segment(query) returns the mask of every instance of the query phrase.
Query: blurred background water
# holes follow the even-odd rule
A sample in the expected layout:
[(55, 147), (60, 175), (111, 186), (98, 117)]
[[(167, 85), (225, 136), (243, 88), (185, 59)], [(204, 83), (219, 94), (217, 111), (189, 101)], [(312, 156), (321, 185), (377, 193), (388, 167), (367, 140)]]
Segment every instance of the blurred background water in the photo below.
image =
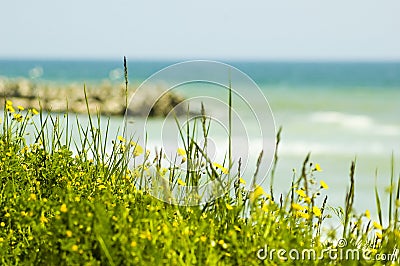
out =
[[(276, 127), (283, 126), (282, 140), (279, 150), (279, 160), (275, 183), (275, 193), (288, 191), (294, 169), (298, 172), (307, 153), (311, 151), (311, 161), (320, 164), (323, 171), (316, 174), (318, 180), (324, 180), (330, 187), (328, 191), (328, 204), (334, 206), (343, 205), (346, 190), (349, 183), (349, 168), (352, 160), (357, 159), (355, 206), (358, 211), (375, 210), (374, 187), (376, 169), (378, 169), (378, 186), (382, 194), (389, 183), (392, 152), (396, 158), (396, 178), (399, 178), (400, 151), (400, 63), (390, 62), (382, 63), (320, 62), (316, 63), (294, 62), (226, 62), (242, 71), (255, 81), (267, 99), (274, 115)], [(123, 69), (120, 61), (57, 61), (23, 60), (0, 60), (0, 76), (11, 78), (24, 77), (36, 82), (59, 83), (96, 84), (103, 82), (123, 83)], [(131, 86), (137, 86), (151, 75), (174, 62), (170, 61), (129, 61), (129, 74)], [(256, 164), (256, 159), (259, 151), (257, 146), (262, 140), (252, 139), (250, 164)], [(152, 119), (148, 125), (150, 144), (152, 134), (158, 134), (160, 119)], [(115, 130), (122, 125), (122, 118), (114, 116), (111, 120), (111, 129)], [(206, 110), (213, 112), (227, 112), (223, 107), (206, 105)], [(193, 90), (178, 91), (188, 98), (195, 94)], [(249, 122), (245, 125), (250, 130), (257, 129), (257, 124)], [(215, 142), (224, 141), (226, 137), (222, 132), (220, 138), (215, 137)], [(234, 104), (235, 111), (240, 112), (240, 106)], [(249, 90), (247, 97), (252, 97), (253, 91)], [(267, 189), (269, 185), (269, 179), (263, 185)], [(78, 116), (84, 122), (85, 116)], [(383, 203), (387, 197), (383, 193)], [(260, 98), (260, 104), (265, 103)]]

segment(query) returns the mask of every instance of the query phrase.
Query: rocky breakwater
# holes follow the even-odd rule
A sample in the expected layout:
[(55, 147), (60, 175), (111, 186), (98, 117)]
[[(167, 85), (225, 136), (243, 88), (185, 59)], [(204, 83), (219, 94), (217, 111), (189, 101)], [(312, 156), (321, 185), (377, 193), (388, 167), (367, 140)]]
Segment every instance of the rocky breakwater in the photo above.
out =
[[(39, 110), (40, 105), (44, 111), (59, 112), (81, 113), (86, 114), (87, 109), (84, 91), (82, 84), (61, 84), (38, 82), (33, 82), (27, 79), (12, 79), (0, 78), (0, 94), (6, 99), (12, 101), (14, 105), (20, 105), (26, 108), (35, 108)], [(184, 98), (174, 93), (167, 93), (162, 95), (162, 84), (156, 84), (148, 88), (141, 88), (139, 92), (132, 98), (137, 87), (128, 90), (128, 112), (130, 115), (143, 116), (166, 116), (173, 108), (177, 115), (183, 114), (186, 110), (182, 104)], [(118, 116), (124, 115), (126, 110), (125, 101), (126, 94), (124, 85), (117, 85), (106, 82), (100, 84), (87, 86), (87, 98), (89, 105), (89, 110), (93, 115), (98, 112), (102, 115)], [(5, 101), (3, 100), (0, 104), (3, 106)]]

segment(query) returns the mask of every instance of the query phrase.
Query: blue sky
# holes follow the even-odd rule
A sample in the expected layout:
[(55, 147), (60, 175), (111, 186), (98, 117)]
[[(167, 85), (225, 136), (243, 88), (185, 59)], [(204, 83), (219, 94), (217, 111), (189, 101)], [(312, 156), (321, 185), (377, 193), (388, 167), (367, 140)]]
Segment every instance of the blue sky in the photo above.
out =
[(292, 1), (213, 1), (209, 0), (195, 1), (179, 1), (175, 0), (145, 1), (119, 0), (114, 1), (96, 0), (80, 1), (76, 0), (62, 1), (46, 0), (24, 1), (3, 1), (0, 10), (0, 58), (82, 58), (119, 59), (124, 55), (132, 59), (222, 59), (235, 60), (239, 59), (276, 60), (400, 60), (400, 1), (396, 0), (375, 1), (367, 0), (342, 0), (328, 1), (314, 0)]

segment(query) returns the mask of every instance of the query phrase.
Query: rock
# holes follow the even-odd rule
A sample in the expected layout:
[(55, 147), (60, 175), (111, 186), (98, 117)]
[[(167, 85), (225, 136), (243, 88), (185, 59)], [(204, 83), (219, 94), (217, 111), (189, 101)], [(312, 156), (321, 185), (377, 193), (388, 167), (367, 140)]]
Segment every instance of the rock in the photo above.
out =
[(32, 84), (30, 83), (26, 80), (21, 80), (18, 84), (18, 86), (15, 93), (16, 93), (16, 96), (23, 98), (35, 98)]
[[(45, 111), (62, 112), (87, 113), (87, 108), (83, 85), (75, 84), (70, 84), (62, 86), (55, 84), (34, 84), (30, 81), (26, 79), (20, 79), (16, 80), (0, 78), (0, 91), (8, 99), (13, 101), (14, 106), (20, 105), (26, 108), (34, 108), (39, 109), (40, 104)], [(135, 102), (129, 103), (136, 90), (128, 89), (128, 114), (138, 116), (165, 116), (173, 109), (178, 115), (185, 113), (184, 107), (173, 108), (185, 99), (175, 94), (169, 92), (158, 99), (162, 92), (159, 87), (155, 86), (143, 90), (132, 99)], [(93, 115), (99, 112), (103, 115), (125, 115), (126, 93), (124, 85), (114, 85), (109, 82), (104, 82), (96, 86), (88, 86), (86, 89), (87, 100), (89, 104), (89, 110)]]
[(0, 93), (1, 95), (5, 95), (7, 94), (6, 91), (6, 85), (4, 80), (0, 79)]

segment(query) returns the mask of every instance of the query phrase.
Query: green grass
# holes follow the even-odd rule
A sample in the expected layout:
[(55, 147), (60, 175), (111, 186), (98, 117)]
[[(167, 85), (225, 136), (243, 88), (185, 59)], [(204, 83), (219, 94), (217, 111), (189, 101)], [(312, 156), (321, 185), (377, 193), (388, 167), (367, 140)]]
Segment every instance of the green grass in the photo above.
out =
[[(288, 185), (286, 194), (273, 195), (273, 181), (267, 194), (255, 181), (250, 191), (246, 189), (240, 175), (230, 176), (231, 154), (229, 149), (228, 161), (223, 164), (212, 163), (207, 156), (205, 142), (202, 147), (195, 141), (196, 132), (201, 132), (206, 137), (210, 124), (203, 109), (198, 127), (189, 128), (189, 124), (180, 134), (185, 147), (176, 156), (176, 164), (184, 164), (187, 169), (179, 169), (162, 167), (161, 159), (164, 155), (162, 151), (154, 153), (121, 136), (113, 138), (109, 136), (108, 130), (100, 130), (101, 119), (88, 113), (90, 124), (85, 127), (76, 122), (80, 138), (74, 140), (68, 115), (62, 124), (58, 116), (12, 106), (12, 102), (5, 102), (0, 141), (0, 264), (5, 265), (173, 265), (275, 265), (330, 264), (335, 265), (384, 264), (388, 261), (346, 260), (330, 259), (327, 252), (323, 258), (312, 260), (286, 260), (278, 258), (277, 253), (270, 259), (261, 260), (256, 256), (261, 248), (303, 251), (311, 247), (318, 255), (328, 250), (334, 254), (356, 248), (367, 251), (372, 255), (393, 253), (399, 242), (399, 202), (400, 180), (395, 181), (394, 162), (390, 183), (388, 209), (386, 213), (376, 189), (377, 209), (380, 221), (372, 221), (368, 214), (357, 214), (353, 212), (355, 162), (351, 165), (349, 187), (344, 199), (344, 206), (333, 209), (342, 222), (341, 228), (323, 233), (324, 222), (331, 217), (327, 212), (326, 184), (317, 178), (320, 165), (310, 162), (310, 155), (306, 157), (300, 175), (294, 175), (292, 183)], [(194, 200), (184, 196), (197, 194), (184, 194), (185, 184), (195, 185), (216, 180), (223, 186), (234, 188), (234, 193), (224, 190), (219, 197), (199, 206), (180, 206), (161, 201), (152, 196), (159, 189), (153, 181), (163, 178), (183, 200)], [(34, 130), (33, 141), (28, 142), (27, 129)], [(383, 225), (382, 214), (390, 217), (389, 224)], [(342, 237), (348, 244), (344, 247), (337, 241)], [(174, 198), (164, 193), (163, 197), (174, 203)], [(107, 152), (107, 146), (112, 146), (111, 152)], [(33, 116), (37, 116), (37, 122), (33, 122)], [(274, 168), (278, 159), (276, 154)], [(280, 130), (277, 137), (279, 143)]]

